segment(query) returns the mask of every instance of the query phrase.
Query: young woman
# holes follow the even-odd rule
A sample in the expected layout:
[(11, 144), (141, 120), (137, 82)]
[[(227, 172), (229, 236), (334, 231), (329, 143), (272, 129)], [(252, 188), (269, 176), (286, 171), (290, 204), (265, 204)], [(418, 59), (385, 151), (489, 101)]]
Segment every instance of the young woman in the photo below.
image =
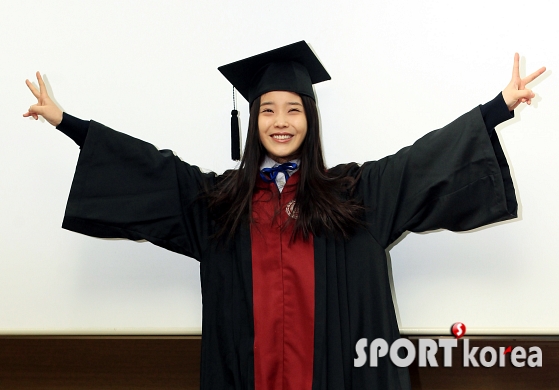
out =
[(316, 58), (308, 59), (307, 47), (298, 43), (252, 57), (222, 71), (251, 104), (248, 137), (239, 169), (220, 175), (204, 173), (166, 151), (92, 121), (82, 121), (62, 112), (48, 97), (41, 75), (37, 73), (39, 91), (27, 80), (27, 85), (38, 100), (23, 116), (42, 117), (79, 143), (81, 151), (62, 227), (91, 236), (142, 239), (200, 261), (203, 308), (201, 374), (202, 389), (410, 389), (407, 369), (393, 365), (388, 357), (379, 360), (378, 367), (354, 367), (355, 347), (358, 340), (382, 338), (391, 344), (399, 335), (390, 289), (385, 249), (406, 230), (417, 232), (434, 229), (466, 230), (515, 217), (517, 206), (509, 169), (493, 127), (513, 116), (513, 111), (520, 103), (530, 103), (535, 94), (524, 86), (545, 71), (545, 67), (520, 80), (516, 53), (511, 82), (495, 99), (468, 112), (440, 130), (429, 133), (409, 147), (378, 161), (326, 168), (323, 159), (316, 106), (312, 84), (329, 78)]

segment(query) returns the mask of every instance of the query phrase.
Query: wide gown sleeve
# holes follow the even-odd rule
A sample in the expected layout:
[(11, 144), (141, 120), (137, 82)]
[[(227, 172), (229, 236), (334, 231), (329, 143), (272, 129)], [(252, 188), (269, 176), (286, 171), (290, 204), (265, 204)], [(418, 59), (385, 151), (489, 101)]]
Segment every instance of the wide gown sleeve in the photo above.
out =
[(125, 238), (133, 240), (146, 240), (169, 250), (189, 256), (199, 260), (208, 243), (212, 228), (205, 200), (201, 195), (205, 186), (212, 186), (215, 180), (215, 174), (204, 174), (196, 167), (185, 163), (168, 150), (158, 150), (150, 144), (91, 121), (85, 142), (81, 150), (67, 205), (62, 227), (69, 230), (96, 237), (107, 238)]
[(516, 217), (517, 205), (511, 174), (496, 132), (488, 133), (478, 106), (441, 129), (429, 133), (410, 146), (381, 160), (363, 164), (360, 171), (361, 178), (358, 187), (366, 209), (366, 221), (370, 232), (381, 245), (387, 247), (405, 231), (420, 232), (442, 228), (454, 231), (462, 231), (476, 228), (491, 223)]

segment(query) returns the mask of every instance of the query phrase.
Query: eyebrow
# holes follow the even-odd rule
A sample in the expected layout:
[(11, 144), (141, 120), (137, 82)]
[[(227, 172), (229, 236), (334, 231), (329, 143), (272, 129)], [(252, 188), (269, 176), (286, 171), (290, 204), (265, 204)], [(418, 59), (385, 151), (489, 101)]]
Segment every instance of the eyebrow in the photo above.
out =
[[(266, 102), (263, 102), (259, 105), (262, 106), (267, 105), (271, 105), (275, 104), (274, 102), (270, 101)], [(288, 105), (297, 105), (302, 106), (302, 104), (298, 102), (287, 102)]]

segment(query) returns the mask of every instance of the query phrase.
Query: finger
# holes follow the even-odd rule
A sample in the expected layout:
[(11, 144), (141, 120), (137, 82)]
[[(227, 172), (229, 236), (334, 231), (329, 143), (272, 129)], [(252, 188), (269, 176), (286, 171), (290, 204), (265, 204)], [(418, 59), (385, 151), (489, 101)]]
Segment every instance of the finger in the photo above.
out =
[(36, 120), (38, 119), (38, 115), (30, 112), (29, 111), (24, 114), (23, 113), (23, 117), (32, 117)]
[(47, 92), (45, 84), (41, 75), (39, 71), (36, 72), (40, 90), (40, 95), (42, 96), (47, 95)]
[(38, 91), (32, 83), (28, 80), (26, 80), (26, 84), (36, 98), (39, 99), (40, 97), (39, 91)]
[(519, 54), (517, 53), (515, 53), (514, 60), (512, 76), (513, 79), (519, 78)]
[(531, 99), (535, 97), (535, 94), (530, 90), (526, 89), (524, 90), (518, 90), (515, 95), (516, 101), (517, 99), (517, 104), (525, 103), (530, 104), (531, 104)]
[(529, 89), (523, 89), (517, 91), (516, 95), (519, 100), (521, 99), (525, 101), (535, 97), (535, 94)]
[(44, 106), (36, 105), (32, 105), (28, 110), (28, 111), (32, 116), (43, 115), (44, 113)]
[(49, 95), (47, 91), (47, 85), (46, 87), (44, 80), (43, 82), (43, 77), (40, 72), (37, 72), (37, 80), (39, 83), (39, 91), (40, 95), (43, 99), (48, 98)]
[(522, 82), (526, 84), (529, 83), (538, 77), (546, 71), (546, 69), (544, 66), (533, 73), (523, 79)]

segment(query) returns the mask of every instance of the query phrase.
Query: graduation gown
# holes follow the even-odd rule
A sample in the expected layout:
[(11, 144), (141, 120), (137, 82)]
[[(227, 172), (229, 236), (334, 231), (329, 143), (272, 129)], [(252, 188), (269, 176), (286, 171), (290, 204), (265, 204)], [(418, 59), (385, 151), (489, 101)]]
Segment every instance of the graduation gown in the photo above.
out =
[[(400, 337), (390, 290), (385, 249), (405, 231), (419, 232), (442, 228), (460, 232), (515, 217), (517, 207), (511, 175), (496, 134), (489, 135), (478, 106), (441, 129), (429, 133), (411, 145), (388, 157), (356, 166), (347, 174), (358, 178), (355, 195), (365, 206), (365, 226), (358, 228), (350, 239), (343, 241), (327, 236), (313, 236), (314, 270), (314, 303), (312, 389), (410, 389), (408, 369), (396, 367), (387, 359), (379, 359), (379, 367), (354, 367), (355, 344), (360, 339), (384, 338), (389, 344)], [(79, 158), (63, 222), (63, 228), (97, 237), (143, 240), (199, 260), (203, 309), (201, 368), (201, 389), (254, 389), (254, 332), (251, 233), (249, 224), (242, 225), (231, 242), (219, 245), (209, 238), (216, 232), (216, 225), (201, 194), (206, 186), (214, 186), (219, 177), (213, 173), (203, 173), (195, 166), (185, 163), (168, 150), (159, 151), (149, 144), (91, 121)]]

